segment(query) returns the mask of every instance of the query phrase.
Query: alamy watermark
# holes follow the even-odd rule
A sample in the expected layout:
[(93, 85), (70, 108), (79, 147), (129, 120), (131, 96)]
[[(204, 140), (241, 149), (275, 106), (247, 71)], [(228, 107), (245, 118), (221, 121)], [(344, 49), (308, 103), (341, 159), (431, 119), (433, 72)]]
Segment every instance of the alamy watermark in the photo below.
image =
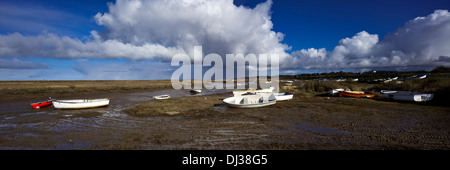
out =
[[(172, 73), (171, 82), (173, 89), (192, 89), (192, 80), (194, 89), (202, 89), (203, 85), (207, 89), (234, 89), (244, 89), (246, 84), (245, 77), (249, 78), (247, 83), (250, 89), (255, 89), (259, 86), (261, 88), (278, 87), (279, 77), (279, 54), (259, 54), (258, 57), (254, 54), (248, 54), (245, 56), (242, 54), (226, 54), (225, 63), (227, 68), (224, 68), (224, 63), (223, 59), (220, 55), (213, 53), (203, 56), (202, 46), (194, 46), (193, 63), (191, 62), (191, 58), (186, 54), (177, 54), (172, 57), (171, 66), (178, 66), (182, 63), (181, 67), (180, 67)], [(211, 67), (203, 73), (203, 67)], [(270, 82), (268, 80), (269, 70), (270, 72)], [(248, 70), (248, 74), (246, 76), (246, 70)], [(226, 74), (224, 78), (224, 69)], [(212, 80), (214, 75), (214, 83)], [(211, 65), (214, 61), (214, 66)]]

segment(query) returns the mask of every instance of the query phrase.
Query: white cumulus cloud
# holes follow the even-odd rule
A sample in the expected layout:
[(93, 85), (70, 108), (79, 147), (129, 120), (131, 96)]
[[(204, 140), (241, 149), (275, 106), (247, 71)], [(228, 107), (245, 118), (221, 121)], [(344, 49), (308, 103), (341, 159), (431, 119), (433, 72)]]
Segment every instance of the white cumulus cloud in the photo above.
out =
[(238, 53), (245, 54), (252, 53), (256, 54), (269, 53), (279, 54), (281, 62), (291, 60), (290, 55), (285, 52), (289, 47), (281, 43), (284, 34), (272, 31), (273, 25), (271, 21), (270, 10), (272, 4), (271, 0), (260, 4), (253, 8), (234, 5), (232, 0), (216, 0), (212, 1), (198, 0), (171, 1), (161, 0), (119, 0), (108, 4), (109, 11), (105, 13), (98, 13), (94, 18), (98, 25), (104, 26), (104, 31), (92, 31), (88, 40), (83, 41), (65, 36), (60, 36), (50, 33), (45, 33), (35, 36), (25, 36), (19, 33), (0, 35), (0, 56), (7, 57), (17, 56), (26, 57), (71, 58), (122, 58), (134, 60), (139, 59), (160, 59), (164, 61), (170, 61), (175, 54), (184, 53), (193, 56), (193, 46), (203, 45), (203, 54), (216, 53), (224, 57), (226, 53), (234, 54)]
[(341, 39), (338, 44), (333, 50), (328, 52), (324, 49), (316, 49), (312, 48), (307, 50), (294, 51), (292, 55), (301, 59), (297, 64), (298, 68), (309, 69), (331, 69), (354, 68), (394, 67), (425, 66), (440, 66), (438, 65), (450, 66), (450, 13), (446, 10), (436, 10), (435, 12), (425, 17), (418, 17), (409, 21), (402, 27), (397, 29), (396, 31), (385, 36), (383, 40), (380, 40), (377, 34), (371, 34), (365, 31), (360, 32), (350, 38)]

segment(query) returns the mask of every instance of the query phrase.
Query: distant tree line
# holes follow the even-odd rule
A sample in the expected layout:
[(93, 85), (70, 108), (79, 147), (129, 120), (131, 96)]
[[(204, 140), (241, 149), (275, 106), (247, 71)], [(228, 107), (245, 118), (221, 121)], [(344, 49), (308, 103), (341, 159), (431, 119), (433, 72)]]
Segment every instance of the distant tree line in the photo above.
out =
[(440, 66), (430, 71), (409, 71), (405, 72), (391, 71), (369, 71), (360, 73), (348, 72), (338, 71), (340, 72), (318, 73), (306, 73), (294, 75), (280, 75), (280, 79), (288, 79), (305, 80), (326, 79), (332, 80), (341, 79), (358, 79), (359, 82), (369, 82), (375, 79), (380, 79), (392, 77), (400, 77), (398, 78), (427, 74), (430, 76), (436, 75), (443, 75), (448, 76), (450, 72), (450, 68), (448, 67)]

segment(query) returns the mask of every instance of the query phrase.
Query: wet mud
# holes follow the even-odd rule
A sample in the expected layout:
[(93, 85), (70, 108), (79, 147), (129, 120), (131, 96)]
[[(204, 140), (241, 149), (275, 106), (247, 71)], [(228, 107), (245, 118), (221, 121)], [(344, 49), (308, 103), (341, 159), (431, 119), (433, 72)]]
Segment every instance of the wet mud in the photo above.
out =
[[(107, 107), (82, 110), (56, 110), (50, 107), (37, 110), (29, 109), (23, 109), (22, 105), (29, 105), (28, 101), (14, 101), (2, 103), (0, 113), (0, 149), (135, 149), (158, 150), (187, 149), (213, 149), (223, 150), (227, 149), (290, 150), (383, 150), (411, 149), (428, 150), (432, 149), (445, 150), (450, 149), (450, 108), (411, 103), (364, 99), (296, 95), (293, 100), (278, 102), (274, 105), (260, 108), (246, 109), (231, 108), (222, 102), (216, 103), (211, 107), (196, 107), (202, 104), (201, 97), (192, 97), (193, 103), (189, 112), (171, 115), (167, 114), (149, 114), (149, 116), (137, 116), (123, 112), (140, 104), (148, 102), (157, 102), (150, 98), (154, 95), (169, 94), (174, 98), (191, 96), (187, 91), (165, 90), (151, 92), (114, 93), (88, 96), (93, 98), (100, 97), (111, 97), (111, 104)], [(206, 92), (205, 97), (220, 98), (229, 97), (231, 93), (213, 92)]]

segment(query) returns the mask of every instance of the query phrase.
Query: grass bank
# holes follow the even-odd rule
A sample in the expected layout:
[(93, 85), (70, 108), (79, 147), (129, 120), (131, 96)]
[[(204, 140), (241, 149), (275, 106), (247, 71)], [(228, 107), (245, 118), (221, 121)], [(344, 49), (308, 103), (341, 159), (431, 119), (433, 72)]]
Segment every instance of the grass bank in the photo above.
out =
[(296, 81), (293, 86), (282, 86), (280, 91), (285, 91), (290, 92), (299, 96), (326, 96), (329, 92), (330, 89), (335, 89), (340, 88), (347, 89), (370, 92), (376, 94), (379, 99), (383, 97), (378, 93), (382, 90), (390, 90), (407, 91), (429, 93), (433, 93), (434, 97), (432, 101), (427, 103), (434, 105), (438, 105), (447, 106), (450, 99), (450, 77), (440, 76), (433, 76), (422, 79), (417, 79), (409, 80), (398, 82), (394, 81), (386, 83), (372, 84), (371, 83), (346, 81), (342, 82), (328, 81), (318, 81), (304, 80)]
[(420, 79), (408, 80), (401, 83), (391, 82), (382, 84), (378, 84), (369, 89), (373, 91), (388, 90), (410, 91), (414, 92), (433, 93), (434, 95), (433, 100), (428, 103), (435, 105), (449, 106), (448, 103), (450, 100), (450, 77), (430, 77), (425, 79)]
[(102, 94), (114, 92), (125, 92), (148, 91), (152, 91), (172, 88), (170, 80), (94, 80), (90, 81), (0, 81), (0, 100), (20, 99), (29, 98), (46, 98), (51, 97), (55, 98), (79, 95)]

